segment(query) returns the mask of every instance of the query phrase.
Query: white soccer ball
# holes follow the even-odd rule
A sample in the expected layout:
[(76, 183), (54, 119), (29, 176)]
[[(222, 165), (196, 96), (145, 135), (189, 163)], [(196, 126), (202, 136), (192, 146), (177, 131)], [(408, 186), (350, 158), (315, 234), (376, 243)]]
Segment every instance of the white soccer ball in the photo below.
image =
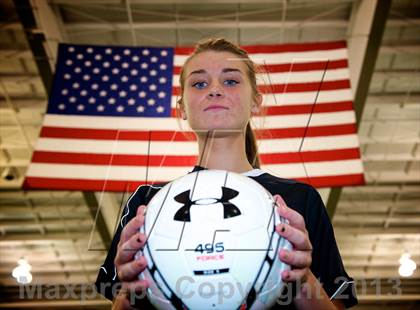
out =
[(186, 175), (167, 184), (157, 192), (148, 205), (144, 225), (141, 230), (148, 238), (142, 253), (147, 258), (148, 266), (140, 276), (141, 279), (148, 279), (150, 286), (146, 292), (150, 301), (157, 309), (237, 309), (245, 306), (249, 309), (262, 309), (272, 306), (280, 295), (284, 286), (281, 277), (281, 271), (291, 268), (279, 260), (277, 253), (280, 248), (292, 249), (290, 243), (275, 232), (275, 225), (286, 221), (278, 216), (274, 199), (270, 193), (257, 182), (240, 174), (219, 170), (201, 170)]

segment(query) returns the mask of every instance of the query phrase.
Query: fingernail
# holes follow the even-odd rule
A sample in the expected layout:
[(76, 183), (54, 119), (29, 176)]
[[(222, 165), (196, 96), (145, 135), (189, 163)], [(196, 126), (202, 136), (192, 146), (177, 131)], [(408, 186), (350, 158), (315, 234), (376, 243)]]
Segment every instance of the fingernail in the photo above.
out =
[(281, 254), (282, 258), (287, 258), (288, 256), (287, 252), (286, 251), (282, 251)]
[(285, 226), (282, 226), (281, 228), (281, 232), (285, 232)]

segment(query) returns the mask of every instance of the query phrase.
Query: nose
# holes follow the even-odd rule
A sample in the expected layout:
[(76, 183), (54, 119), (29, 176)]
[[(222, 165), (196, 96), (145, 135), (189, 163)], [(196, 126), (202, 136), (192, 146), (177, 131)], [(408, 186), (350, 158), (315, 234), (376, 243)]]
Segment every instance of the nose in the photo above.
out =
[(209, 89), (208, 95), (207, 95), (209, 99), (221, 98), (224, 96), (224, 92), (223, 89), (219, 83), (215, 82), (216, 83), (212, 83), (211, 87)]

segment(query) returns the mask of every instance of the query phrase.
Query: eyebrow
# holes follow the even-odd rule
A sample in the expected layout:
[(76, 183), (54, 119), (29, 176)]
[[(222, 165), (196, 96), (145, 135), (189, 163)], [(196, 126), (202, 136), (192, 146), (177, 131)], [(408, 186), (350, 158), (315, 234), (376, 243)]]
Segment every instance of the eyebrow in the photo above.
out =
[[(238, 73), (242, 74), (242, 71), (238, 69), (234, 68), (224, 68), (223, 70), (222, 68), (222, 73), (233, 72), (240, 72)], [(198, 70), (193, 71), (187, 76), (191, 76), (193, 74), (201, 74), (206, 73), (206, 70), (202, 69), (200, 69)]]

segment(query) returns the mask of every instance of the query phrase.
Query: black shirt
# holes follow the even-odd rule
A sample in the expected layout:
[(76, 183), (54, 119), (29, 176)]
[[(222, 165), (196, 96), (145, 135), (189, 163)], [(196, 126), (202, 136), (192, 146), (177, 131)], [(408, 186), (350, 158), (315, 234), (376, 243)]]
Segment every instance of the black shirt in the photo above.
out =
[[(329, 297), (340, 298), (347, 308), (358, 304), (352, 278), (348, 276), (344, 268), (335, 238), (333, 228), (320, 195), (316, 189), (310, 185), (296, 181), (277, 177), (258, 169), (255, 169), (245, 174), (255, 180), (268, 190), (272, 195), (279, 194), (284, 200), (289, 208), (296, 210), (303, 216), (310, 240), (313, 247), (311, 271), (322, 284), (325, 291)], [(107, 298), (111, 300), (115, 297), (115, 289), (119, 282), (114, 263), (117, 248), (122, 228), (135, 216), (137, 209), (140, 205), (147, 205), (152, 198), (165, 184), (156, 185), (141, 185), (130, 197), (127, 202), (107, 256), (104, 263), (99, 271), (96, 283), (97, 290)], [(146, 307), (151, 305), (145, 297), (138, 305)], [(279, 308), (294, 309), (293, 303), (285, 306), (285, 300)], [(191, 172), (206, 169), (196, 165)]]

